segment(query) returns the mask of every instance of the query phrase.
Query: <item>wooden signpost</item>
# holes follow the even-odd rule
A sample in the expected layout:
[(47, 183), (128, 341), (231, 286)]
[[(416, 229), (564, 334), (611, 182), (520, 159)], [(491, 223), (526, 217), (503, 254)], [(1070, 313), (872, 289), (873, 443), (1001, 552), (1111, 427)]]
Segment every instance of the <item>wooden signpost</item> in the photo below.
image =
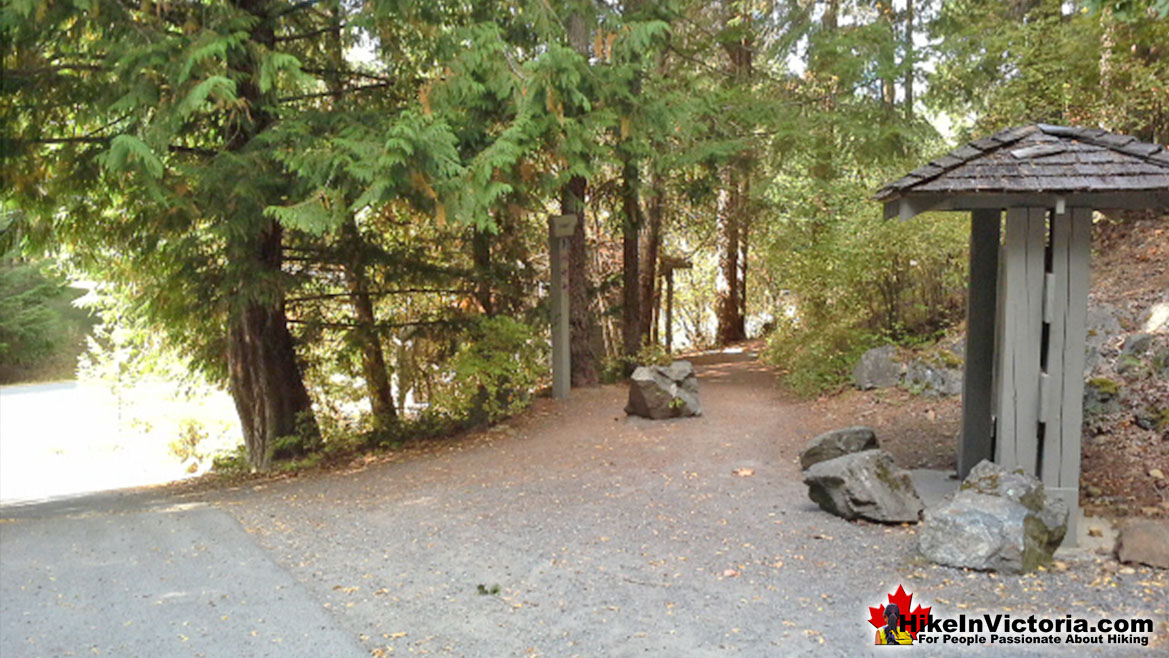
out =
[(570, 299), (568, 290), (570, 261), (569, 256), (569, 241), (575, 229), (577, 216), (571, 215), (552, 215), (549, 219), (549, 236), (551, 271), (551, 331), (553, 396), (556, 400), (568, 398), (571, 384), (570, 373), (571, 369), (570, 352)]

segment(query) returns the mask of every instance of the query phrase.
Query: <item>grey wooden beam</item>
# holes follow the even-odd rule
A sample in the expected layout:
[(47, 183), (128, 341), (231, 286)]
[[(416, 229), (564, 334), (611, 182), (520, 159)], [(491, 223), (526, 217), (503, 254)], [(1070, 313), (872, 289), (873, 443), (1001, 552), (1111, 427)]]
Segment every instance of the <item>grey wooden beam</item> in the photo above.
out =
[(971, 224), (967, 310), (967, 333), (962, 401), (962, 427), (958, 453), (958, 476), (963, 480), (975, 465), (984, 459), (993, 460), (994, 454), (992, 416), (992, 399), (995, 347), (1001, 211), (994, 209), (980, 209), (972, 212)]
[(554, 399), (568, 398), (571, 384), (570, 373), (570, 296), (568, 292), (569, 272), (569, 240), (574, 230), (577, 219), (576, 215), (554, 215), (549, 218), (549, 243), (551, 267), (551, 306), (552, 390)]
[(1036, 474), (1038, 441), (1040, 367), (1040, 343), (1042, 335), (1042, 306), (1046, 228), (1046, 208), (1010, 208), (1007, 213), (1005, 246), (1004, 289), (1005, 299), (1002, 338), (999, 348), (999, 370), (1000, 378), (996, 408), (998, 423), (996, 438), (996, 461), (1009, 468), (1020, 467), (1030, 474)]
[(1108, 210), (1117, 209), (1154, 209), (1169, 210), (1169, 190), (1159, 191), (1135, 191), (1098, 192), (1061, 192), (1057, 191), (1040, 193), (1026, 192), (1011, 193), (995, 192), (924, 192), (912, 193), (884, 202), (884, 215), (887, 220), (896, 217), (903, 219), (925, 211), (965, 211), (977, 209), (1001, 209), (1013, 207), (1031, 207), (1054, 208), (1061, 203), (1067, 208), (1082, 208)]

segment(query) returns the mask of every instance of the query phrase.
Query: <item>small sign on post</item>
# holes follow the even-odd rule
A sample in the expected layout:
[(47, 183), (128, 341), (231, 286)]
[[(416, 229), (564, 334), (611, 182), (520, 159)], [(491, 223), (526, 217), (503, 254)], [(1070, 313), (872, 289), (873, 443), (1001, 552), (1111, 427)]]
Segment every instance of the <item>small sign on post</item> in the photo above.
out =
[(569, 278), (569, 241), (575, 229), (578, 216), (571, 215), (554, 215), (549, 217), (549, 237), (551, 272), (551, 325), (553, 398), (564, 399), (568, 397), (571, 384), (570, 373), (570, 331)]

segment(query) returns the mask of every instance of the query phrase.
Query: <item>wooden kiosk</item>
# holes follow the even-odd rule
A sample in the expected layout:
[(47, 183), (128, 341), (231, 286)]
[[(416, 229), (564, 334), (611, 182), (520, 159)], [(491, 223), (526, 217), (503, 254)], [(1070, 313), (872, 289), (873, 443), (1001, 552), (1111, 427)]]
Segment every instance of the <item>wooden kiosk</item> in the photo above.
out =
[(928, 210), (972, 211), (962, 430), (958, 452), (958, 475), (963, 479), (982, 458), (1009, 467), (1020, 467), (1042, 479), (1047, 491), (1063, 498), (1071, 511), (1068, 536), (1074, 542), (1078, 505), (1086, 336), (1085, 321), (1090, 273), (1092, 212), (1098, 209), (1169, 209), (1169, 149), (1097, 129), (1035, 124), (1005, 130), (961, 147), (913, 171), (879, 190), (874, 197), (885, 204), (885, 217), (907, 219)]

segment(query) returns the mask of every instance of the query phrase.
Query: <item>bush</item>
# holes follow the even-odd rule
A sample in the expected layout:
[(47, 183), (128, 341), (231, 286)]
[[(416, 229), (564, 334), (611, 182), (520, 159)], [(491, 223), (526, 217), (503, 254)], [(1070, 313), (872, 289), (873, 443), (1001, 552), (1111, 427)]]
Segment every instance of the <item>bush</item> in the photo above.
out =
[(834, 327), (830, 326), (809, 330), (788, 321), (778, 323), (776, 329), (768, 338), (768, 343), (763, 355), (764, 360), (777, 366), (786, 385), (799, 395), (811, 396), (842, 386), (848, 382), (853, 366), (863, 353), (881, 342), (878, 337), (869, 332), (847, 327)]
[(48, 273), (35, 264), (0, 265), (0, 382), (44, 380), (72, 376), (82, 337), (88, 330), (87, 313), (71, 306), (73, 294), (66, 288), (64, 280)]
[(539, 380), (547, 375), (546, 342), (535, 329), (519, 321), (503, 316), (479, 318), (470, 328), (456, 352), (446, 363), (451, 376), (435, 393), (434, 403), (438, 409), (457, 417), (464, 417), (475, 423), (493, 422), (516, 413), (529, 404), (531, 395)]

